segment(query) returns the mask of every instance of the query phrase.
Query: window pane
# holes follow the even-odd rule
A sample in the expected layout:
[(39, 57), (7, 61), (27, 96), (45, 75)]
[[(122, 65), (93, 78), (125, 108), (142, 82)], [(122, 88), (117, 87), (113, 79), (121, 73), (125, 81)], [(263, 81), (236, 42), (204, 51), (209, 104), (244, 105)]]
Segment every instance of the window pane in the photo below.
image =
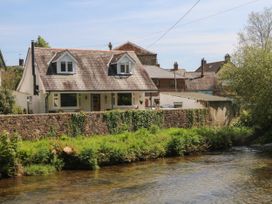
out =
[(120, 72), (122, 73), (125, 73), (125, 65), (121, 65), (120, 70), (121, 68)]
[(61, 107), (76, 107), (77, 105), (77, 94), (61, 94)]
[(68, 72), (73, 72), (73, 63), (72, 62), (68, 62)]
[(61, 62), (61, 72), (66, 72), (66, 63), (65, 62)]
[(126, 105), (132, 105), (132, 94), (130, 93), (118, 93), (118, 104), (119, 106)]
[(126, 73), (129, 73), (129, 65), (127, 63), (126, 68)]

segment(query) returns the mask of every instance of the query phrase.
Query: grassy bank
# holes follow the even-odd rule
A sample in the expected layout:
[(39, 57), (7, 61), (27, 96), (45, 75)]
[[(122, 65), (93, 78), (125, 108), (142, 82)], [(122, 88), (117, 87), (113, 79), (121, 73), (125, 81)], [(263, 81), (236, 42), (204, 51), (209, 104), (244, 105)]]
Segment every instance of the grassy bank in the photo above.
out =
[(176, 128), (160, 130), (156, 126), (152, 126), (149, 130), (145, 129), (141, 129), (135, 132), (127, 132), (119, 134), (105, 136), (83, 137), (80, 136), (74, 137), (63, 136), (59, 138), (49, 138), (37, 141), (20, 141), (16, 135), (9, 135), (6, 133), (1, 133), (0, 154), (0, 173), (2, 177), (10, 176), (14, 176), (18, 174), (31, 175), (48, 174), (57, 170), (76, 169), (84, 169), (89, 170), (94, 169), (108, 165), (133, 162), (164, 157), (189, 155), (188, 154), (213, 150), (221, 150), (229, 148), (234, 144), (241, 144), (248, 137), (252, 134), (252, 130), (245, 128), (206, 128), (180, 129)]

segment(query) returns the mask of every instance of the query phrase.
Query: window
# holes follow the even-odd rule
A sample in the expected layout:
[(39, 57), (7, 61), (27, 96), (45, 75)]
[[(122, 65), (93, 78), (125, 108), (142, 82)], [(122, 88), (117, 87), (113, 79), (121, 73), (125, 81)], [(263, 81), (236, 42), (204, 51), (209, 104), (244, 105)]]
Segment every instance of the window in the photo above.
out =
[(125, 65), (122, 64), (120, 67), (120, 71), (121, 73), (125, 73)]
[(130, 72), (130, 64), (128, 63), (124, 64), (121, 64), (120, 67), (120, 73), (123, 74), (129, 74)]
[(77, 99), (77, 94), (66, 93), (64, 94), (59, 95), (61, 96), (61, 107), (77, 107), (78, 102)]
[(128, 106), (132, 105), (132, 94), (130, 93), (118, 93), (118, 106)]
[(68, 72), (73, 72), (73, 63), (72, 62), (68, 62)]
[(66, 72), (66, 62), (62, 61), (61, 64), (61, 72)]
[(66, 61), (61, 61), (60, 65), (61, 67), (60, 68), (60, 72), (63, 73), (73, 73), (74, 69), (73, 71), (73, 62), (69, 61), (68, 62)]

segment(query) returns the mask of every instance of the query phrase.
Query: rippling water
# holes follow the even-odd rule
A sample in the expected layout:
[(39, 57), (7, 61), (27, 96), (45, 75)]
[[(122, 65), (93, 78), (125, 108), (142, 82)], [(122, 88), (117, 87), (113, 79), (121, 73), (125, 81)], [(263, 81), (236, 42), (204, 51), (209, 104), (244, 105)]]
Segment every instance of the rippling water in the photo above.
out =
[(104, 168), (96, 171), (86, 171), (62, 172), (54, 175), (35, 177), (26, 177), (2, 180), (0, 182), (0, 203), (16, 203), (20, 204), (43, 203), (157, 203), (199, 203), (203, 204), (208, 203), (272, 203), (272, 156), (265, 155), (248, 148), (239, 148), (229, 152), (181, 158), (171, 158), (153, 161)]

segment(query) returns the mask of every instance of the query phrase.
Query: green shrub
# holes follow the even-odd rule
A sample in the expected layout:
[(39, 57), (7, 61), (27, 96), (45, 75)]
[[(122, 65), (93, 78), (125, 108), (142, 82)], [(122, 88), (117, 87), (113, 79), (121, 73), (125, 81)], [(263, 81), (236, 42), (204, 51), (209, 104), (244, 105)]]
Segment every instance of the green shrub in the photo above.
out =
[(72, 136), (76, 136), (81, 135), (84, 133), (84, 129), (86, 120), (86, 115), (82, 112), (78, 113), (80, 114), (72, 114), (71, 119), (69, 130), (70, 132), (68, 133)]
[(19, 138), (17, 134), (10, 135), (9, 133), (4, 131), (5, 132), (0, 133), (0, 178), (3, 177), (8, 177), (15, 176), (17, 172), (18, 164), (17, 154), (18, 148), (18, 142)]
[(205, 145), (205, 141), (203, 137), (193, 130), (192, 130), (181, 129), (176, 131), (171, 134), (171, 139), (169, 143), (168, 144), (168, 155), (173, 156), (183, 156), (183, 155), (206, 150), (207, 146)]
[(56, 168), (54, 166), (48, 165), (36, 165), (38, 164), (34, 165), (26, 166), (24, 169), (24, 175), (29, 176), (46, 175), (48, 175), (52, 173), (56, 172)]

